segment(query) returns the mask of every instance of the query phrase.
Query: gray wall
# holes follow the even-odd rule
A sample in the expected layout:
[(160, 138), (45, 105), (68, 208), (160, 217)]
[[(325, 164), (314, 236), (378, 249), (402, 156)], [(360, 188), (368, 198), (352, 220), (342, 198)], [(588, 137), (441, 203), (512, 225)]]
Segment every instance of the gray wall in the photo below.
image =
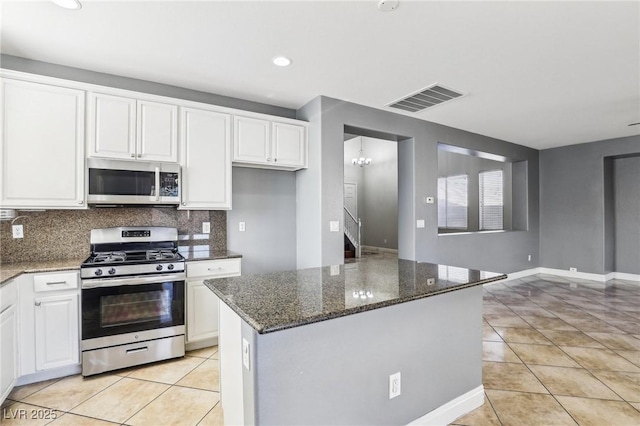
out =
[(614, 188), (615, 240), (615, 271), (634, 274), (640, 274), (640, 156), (625, 158), (618, 158), (613, 160)]
[[(613, 157), (640, 153), (640, 136), (636, 136), (562, 147), (540, 151), (540, 266), (550, 268), (567, 270), (571, 267), (576, 267), (578, 271), (599, 274), (610, 272), (605, 266), (606, 250), (606, 237), (605, 224), (605, 157)], [(627, 225), (616, 226), (617, 232), (636, 232), (639, 221), (632, 222)], [(630, 253), (638, 259), (638, 254)]]
[(1, 68), (92, 84), (128, 90), (216, 105), (243, 110), (292, 118), (295, 118), (295, 110), (214, 94), (142, 80), (74, 68), (2, 54), (0, 60)]
[[(321, 255), (298, 252), (299, 263), (323, 266), (343, 263), (342, 234), (329, 232), (329, 220), (342, 220), (343, 186), (343, 137), (345, 125), (398, 135), (399, 145), (399, 258), (426, 261), (504, 272), (518, 271), (538, 266), (538, 151), (514, 144), (413, 118), (326, 97), (320, 97), (321, 120), (308, 116), (313, 124), (320, 126), (320, 132), (310, 133), (309, 145), (321, 145), (321, 162), (311, 166), (320, 168), (314, 172), (320, 180), (321, 238), (312, 242), (321, 246)], [(437, 146), (439, 142), (503, 156), (516, 161), (528, 161), (527, 180), (529, 229), (525, 231), (514, 231), (491, 234), (478, 234), (437, 236), (437, 204), (423, 204), (423, 196), (437, 196)], [(298, 193), (318, 185), (318, 181), (298, 181)], [(298, 215), (299, 226), (313, 225), (312, 221)], [(425, 219), (425, 228), (415, 229), (416, 219)], [(529, 254), (533, 257), (531, 262), (526, 261)]]
[(398, 147), (396, 142), (366, 137), (362, 137), (363, 149), (365, 156), (372, 159), (370, 166), (362, 167), (355, 166), (351, 163), (351, 159), (358, 156), (360, 148), (360, 139), (344, 141), (344, 182), (358, 183), (358, 215), (362, 220), (362, 244), (368, 246), (398, 249)]
[[(444, 177), (465, 174), (468, 176), (467, 184), (468, 196), (468, 225), (467, 232), (479, 231), (479, 173), (485, 171), (503, 169), (504, 186), (503, 190), (504, 214), (503, 220), (505, 229), (509, 231), (512, 227), (512, 170), (511, 163), (494, 161), (493, 160), (439, 150), (438, 153), (438, 161), (439, 177)], [(451, 230), (451, 232), (461, 232), (458, 230)], [(441, 229), (440, 232), (447, 232), (447, 230)]]
[[(281, 171), (233, 167), (232, 209), (227, 214), (227, 249), (243, 254), (242, 265), (242, 273), (247, 274), (296, 269), (296, 188), (295, 173)], [(239, 224), (242, 220), (247, 226), (244, 232), (239, 232)]]
[[(242, 337), (253, 343), (252, 371), (242, 370), (245, 389), (254, 390), (253, 398), (245, 399), (245, 416), (255, 415), (244, 420), (246, 424), (303, 425), (386, 425), (405, 424), (482, 385), (482, 287), (478, 286), (389, 307), (266, 334), (258, 334), (243, 323)], [(401, 371), (401, 395), (389, 400), (389, 375)]]

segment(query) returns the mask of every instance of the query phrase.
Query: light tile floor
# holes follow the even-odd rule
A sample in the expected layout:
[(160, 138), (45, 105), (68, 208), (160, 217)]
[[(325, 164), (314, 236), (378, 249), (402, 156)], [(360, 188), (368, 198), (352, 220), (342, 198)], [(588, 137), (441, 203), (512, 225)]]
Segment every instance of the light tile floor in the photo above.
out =
[[(4, 426), (23, 424), (34, 425), (107, 425), (111, 424), (142, 425), (197, 425), (206, 426), (223, 425), (219, 393), (219, 363), (217, 346), (189, 352), (182, 358), (85, 378), (79, 375), (16, 387), (2, 406), (0, 422)], [(41, 419), (36, 417), (49, 417)]]
[(484, 289), (483, 362), (483, 383), (485, 390), (485, 405), (454, 421), (456, 425), (640, 425), (640, 284), (619, 280), (608, 281), (606, 288), (603, 283), (546, 275), (537, 275), (516, 280), (488, 285)]
[[(483, 380), (486, 398), (482, 407), (455, 421), (454, 425), (561, 425), (640, 425), (640, 284), (621, 281), (609, 282), (608, 286), (590, 281), (567, 279), (543, 274), (484, 287), (484, 357)], [(77, 375), (15, 388), (2, 407), (1, 424), (57, 425), (74, 424), (88, 425), (115, 424), (138, 425), (222, 425), (222, 411), (219, 401), (219, 373), (217, 347), (187, 352), (186, 358), (101, 375), (85, 379)], [(32, 419), (31, 414), (43, 416), (55, 414), (55, 419)], [(23, 413), (28, 419), (12, 418)]]

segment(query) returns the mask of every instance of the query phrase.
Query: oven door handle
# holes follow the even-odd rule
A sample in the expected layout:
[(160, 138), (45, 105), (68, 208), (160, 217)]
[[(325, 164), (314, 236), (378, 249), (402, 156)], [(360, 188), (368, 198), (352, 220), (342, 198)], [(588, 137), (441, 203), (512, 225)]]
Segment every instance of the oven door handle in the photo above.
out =
[(168, 275), (139, 276), (120, 278), (110, 278), (98, 279), (82, 280), (81, 289), (89, 289), (103, 287), (111, 287), (125, 285), (138, 285), (158, 283), (162, 283), (172, 281), (184, 281), (186, 278), (186, 274), (166, 274)]

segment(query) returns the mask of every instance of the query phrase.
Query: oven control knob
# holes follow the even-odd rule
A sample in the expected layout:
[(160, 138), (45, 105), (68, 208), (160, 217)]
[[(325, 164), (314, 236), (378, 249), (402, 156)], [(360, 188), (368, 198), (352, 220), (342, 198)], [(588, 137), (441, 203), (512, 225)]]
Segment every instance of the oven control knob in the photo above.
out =
[(173, 264), (169, 264), (167, 268), (170, 270), (173, 270), (174, 269), (174, 265)]
[(102, 269), (98, 269), (96, 270), (95, 271), (95, 275), (97, 276), (101, 276), (103, 272)]
[(114, 275), (116, 272), (115, 268), (110, 268), (108, 271), (108, 272), (110, 275)]
[(163, 269), (163, 265), (157, 265), (156, 268), (156, 270), (161, 271)]

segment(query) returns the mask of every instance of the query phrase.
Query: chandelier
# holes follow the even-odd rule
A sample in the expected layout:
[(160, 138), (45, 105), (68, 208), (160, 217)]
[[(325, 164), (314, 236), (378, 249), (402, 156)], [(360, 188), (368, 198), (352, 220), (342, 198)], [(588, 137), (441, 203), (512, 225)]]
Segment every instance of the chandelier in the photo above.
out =
[(360, 149), (358, 158), (353, 158), (352, 160), (352, 164), (358, 166), (363, 167), (367, 166), (371, 164), (371, 158), (366, 158), (363, 152), (362, 137), (360, 137)]

